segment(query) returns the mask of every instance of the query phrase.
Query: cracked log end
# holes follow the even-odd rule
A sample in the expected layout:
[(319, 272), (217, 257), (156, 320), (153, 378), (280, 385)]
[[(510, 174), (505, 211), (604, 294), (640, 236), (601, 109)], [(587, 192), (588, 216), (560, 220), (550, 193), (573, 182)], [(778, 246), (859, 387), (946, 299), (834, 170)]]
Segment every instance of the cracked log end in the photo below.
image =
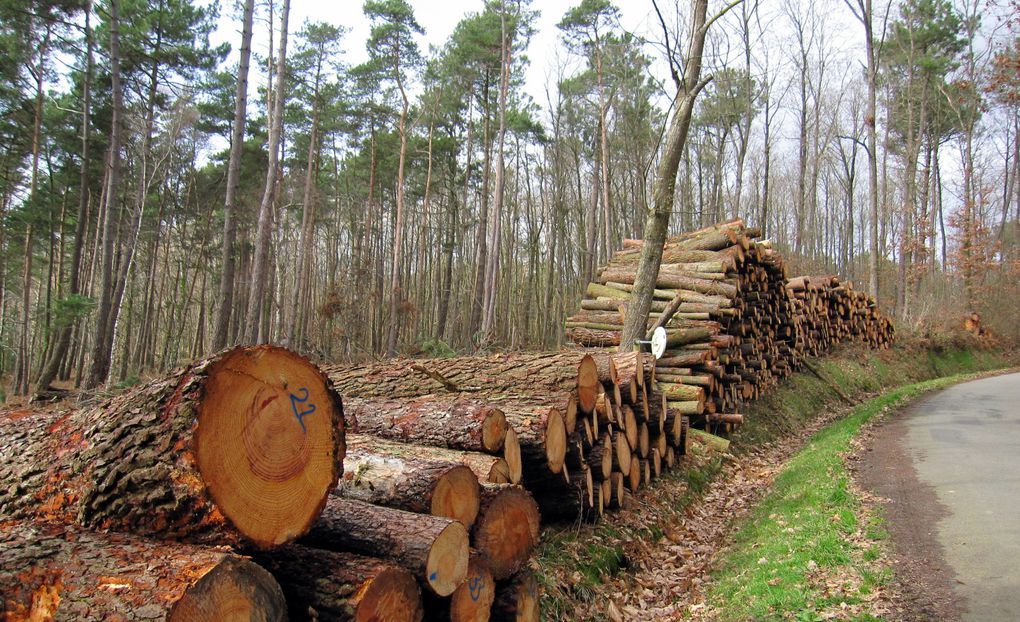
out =
[(215, 503), (224, 516), (258, 548), (268, 548), (290, 541), (305, 533), (320, 512), (342, 469), (344, 447), (341, 405), (317, 368), (304, 358), (280, 347), (262, 346), (254, 348), (239, 348), (223, 355), (209, 367), (198, 414), (196, 463)]
[(485, 559), (493, 576), (498, 580), (507, 578), (525, 565), (539, 539), (540, 519), (538, 507), (531, 494), (519, 486), (507, 485), (485, 485), (483, 492), (482, 509), (473, 530), (473, 543)]

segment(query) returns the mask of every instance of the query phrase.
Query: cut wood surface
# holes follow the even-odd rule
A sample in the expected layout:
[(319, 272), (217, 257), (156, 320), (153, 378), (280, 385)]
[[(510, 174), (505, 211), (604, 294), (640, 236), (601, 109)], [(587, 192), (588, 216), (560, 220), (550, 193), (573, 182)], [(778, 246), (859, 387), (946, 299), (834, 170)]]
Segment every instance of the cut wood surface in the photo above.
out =
[(471, 400), (449, 395), (433, 395), (406, 399), (367, 398), (345, 397), (344, 408), (351, 432), (369, 434), (399, 442), (497, 454), (502, 449), (508, 426), (502, 411), (484, 401)]
[(538, 543), (540, 534), (540, 518), (538, 506), (530, 493), (519, 486), (507, 485), (484, 485), (482, 492), (482, 504), (478, 519), (472, 531), (472, 544), (487, 561), (489, 569), (497, 580), (506, 578), (520, 569), (525, 563)]
[(0, 417), (0, 515), (29, 519), (36, 518), (194, 542), (272, 547), (296, 539), (312, 524), (341, 473), (344, 454), (344, 427), (340, 401), (318, 369), (302, 357), (276, 346), (259, 346), (229, 350), (92, 406), (71, 411)]
[[(337, 495), (388, 507), (452, 518), (470, 526), (477, 516), (479, 504), (479, 480), (471, 468), (452, 458), (449, 450), (397, 443), (365, 435), (348, 435), (348, 451), (344, 463), (344, 476), (336, 490)], [(485, 455), (486, 460), (493, 457)]]
[(302, 543), (332, 550), (344, 550), (390, 560), (409, 570), (426, 587), (440, 596), (450, 595), (464, 579), (467, 569), (469, 550), (469, 534), (461, 522), (443, 517), (418, 514), (333, 496), (328, 502), (319, 520), (303, 539)]
[(248, 559), (224, 550), (180, 543), (150, 540), (119, 533), (97, 534), (70, 525), (7, 523), (0, 530), (0, 602), (4, 620), (162, 620), (192, 622), (215, 620), (247, 620), (283, 621), (287, 620), (287, 606), (280, 588), (270, 573)]
[[(291, 622), (327, 620), (359, 622), (391, 621), (396, 622), (417, 622), (423, 619), (422, 599), (418, 585), (411, 573), (393, 563), (351, 553), (322, 550), (298, 545), (290, 545), (269, 554), (258, 555), (256, 560), (277, 578), (286, 596)], [(211, 621), (217, 618), (204, 618)]]
[(426, 620), (438, 622), (487, 622), (490, 618), (492, 606), (495, 598), (496, 583), (484, 558), (477, 551), (472, 551), (469, 561), (467, 576), (460, 586), (448, 598), (439, 598), (426, 593), (425, 597)]

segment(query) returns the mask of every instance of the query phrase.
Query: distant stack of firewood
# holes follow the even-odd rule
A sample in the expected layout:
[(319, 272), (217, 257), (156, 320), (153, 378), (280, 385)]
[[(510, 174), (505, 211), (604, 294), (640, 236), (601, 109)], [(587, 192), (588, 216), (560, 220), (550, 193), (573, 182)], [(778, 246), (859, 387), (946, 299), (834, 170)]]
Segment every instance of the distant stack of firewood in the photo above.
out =
[[(660, 325), (667, 330), (667, 350), (655, 366), (656, 387), (667, 397), (668, 407), (692, 418), (697, 425), (729, 425), (742, 423), (741, 407), (746, 400), (753, 399), (799, 367), (804, 356), (820, 354), (839, 342), (859, 340), (873, 347), (885, 347), (892, 339), (892, 324), (879, 313), (872, 299), (831, 277), (815, 289), (805, 289), (809, 279), (791, 281), (798, 289), (788, 286), (784, 260), (768, 241), (755, 241), (761, 232), (735, 220), (678, 236), (666, 242), (646, 328), (650, 331)], [(582, 347), (617, 348), (634, 286), (642, 241), (629, 239), (599, 272), (597, 280), (589, 284), (579, 312), (566, 320), (567, 337)]]
[(890, 345), (893, 333), (892, 325), (889, 319), (881, 315), (873, 299), (863, 292), (855, 291), (851, 281), (843, 282), (835, 275), (791, 277), (786, 285), (796, 309), (800, 328), (797, 340), (797, 350), (810, 355), (820, 355), (837, 343), (859, 341), (873, 348), (885, 348)]

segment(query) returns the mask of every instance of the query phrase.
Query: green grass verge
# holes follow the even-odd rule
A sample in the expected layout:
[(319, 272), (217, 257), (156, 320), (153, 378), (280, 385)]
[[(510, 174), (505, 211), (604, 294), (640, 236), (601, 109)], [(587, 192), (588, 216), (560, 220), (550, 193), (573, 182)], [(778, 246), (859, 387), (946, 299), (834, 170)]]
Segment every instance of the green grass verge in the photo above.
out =
[[(745, 520), (715, 569), (707, 603), (722, 621), (776, 620), (781, 619), (812, 621), (825, 619), (822, 614), (863, 602), (875, 587), (889, 581), (889, 572), (876, 572), (867, 563), (881, 555), (877, 543), (885, 537), (880, 520), (872, 518), (867, 525), (859, 524), (860, 502), (850, 488), (851, 477), (844, 459), (852, 439), (866, 422), (924, 393), (975, 377), (975, 374), (962, 374), (906, 385), (857, 406), (850, 415), (829, 425), (811, 437), (806, 446), (790, 459), (776, 479), (770, 493)], [(839, 619), (874, 620), (868, 614), (850, 614)], [(865, 543), (851, 539), (863, 531)]]

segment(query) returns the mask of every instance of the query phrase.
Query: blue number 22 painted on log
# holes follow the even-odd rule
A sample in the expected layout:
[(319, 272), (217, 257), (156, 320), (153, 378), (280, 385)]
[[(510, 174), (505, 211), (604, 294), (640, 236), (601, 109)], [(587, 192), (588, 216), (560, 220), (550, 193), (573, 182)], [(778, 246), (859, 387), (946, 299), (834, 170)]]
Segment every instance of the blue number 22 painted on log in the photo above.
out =
[(304, 396), (300, 397), (292, 393), (290, 397), (293, 411), (304, 432), (307, 433), (306, 427), (303, 421), (304, 417), (313, 413), (316, 411), (316, 405), (312, 403), (307, 404), (307, 409), (299, 409), (299, 404), (305, 404), (309, 398), (309, 393), (308, 389), (303, 387), (297, 391)]

